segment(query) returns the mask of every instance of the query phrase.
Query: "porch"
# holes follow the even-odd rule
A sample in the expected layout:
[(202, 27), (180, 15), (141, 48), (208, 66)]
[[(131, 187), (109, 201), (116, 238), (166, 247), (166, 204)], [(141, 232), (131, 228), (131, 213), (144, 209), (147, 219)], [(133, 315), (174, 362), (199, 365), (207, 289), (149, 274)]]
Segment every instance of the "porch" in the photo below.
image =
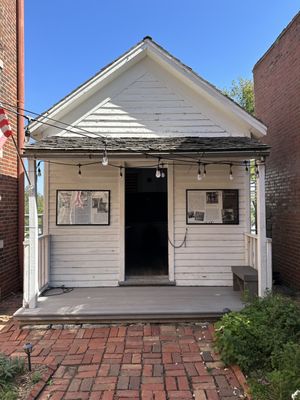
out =
[[(159, 322), (163, 321), (214, 320), (220, 317), (228, 310), (237, 311), (243, 308), (240, 292), (233, 291), (233, 287), (215, 286), (180, 287), (176, 286), (147, 286), (109, 287), (69, 288), (64, 292), (59, 288), (47, 292), (49, 280), (51, 235), (41, 235), (38, 240), (38, 295), (35, 308), (22, 307), (13, 316), (21, 325), (55, 323), (97, 323), (146, 320)], [(244, 235), (245, 241), (245, 264), (258, 270), (258, 236), (248, 233)], [(272, 246), (271, 238), (266, 240), (267, 253), (267, 272), (271, 272)], [(25, 242), (25, 256), (26, 266), (25, 271), (29, 270), (30, 255), (29, 250), (29, 242)], [(31, 292), (29, 287), (24, 289), (24, 305), (30, 304), (30, 298), (25, 297)], [(265, 280), (271, 283), (271, 276), (267, 275)], [(31, 283), (25, 276), (24, 282)]]
[[(265, 203), (264, 184), (265, 168), (262, 156), (257, 159), (256, 151), (267, 151), (256, 142), (239, 139), (220, 139), (187, 138), (180, 140), (176, 151), (187, 153), (191, 160), (182, 162), (166, 159), (162, 166), (153, 165), (153, 158), (160, 154), (162, 144), (166, 145), (166, 140), (151, 139), (151, 157), (112, 153), (109, 165), (100, 165), (99, 161), (90, 161), (93, 157), (98, 159), (104, 149), (95, 147), (100, 142), (89, 144), (89, 158), (84, 154), (74, 154), (76, 162), (70, 162), (71, 154), (49, 154), (48, 147), (53, 145), (52, 138), (45, 141), (45, 147), (31, 147), (34, 157), (45, 160), (45, 235), (38, 237), (38, 223), (36, 201), (36, 160), (29, 155), (29, 174), (32, 186), (29, 196), (29, 211), (30, 215), (29, 240), (25, 244), (24, 297), (23, 308), (16, 313), (16, 319), (36, 322), (47, 321), (107, 321), (143, 319), (158, 320), (173, 319), (218, 318), (226, 308), (233, 310), (241, 308), (240, 294), (233, 291), (231, 266), (251, 266), (257, 270), (258, 280), (258, 295), (263, 296), (272, 283), (269, 245), (265, 236)], [(157, 223), (165, 222), (164, 244), (155, 242), (153, 233), (146, 237), (137, 230), (143, 244), (147, 243), (147, 249), (140, 245), (139, 237), (135, 237), (134, 251), (142, 256), (136, 264), (143, 273), (137, 274), (129, 269), (135, 263), (127, 259), (131, 249), (127, 242), (128, 230), (134, 226), (134, 221), (128, 218), (129, 205), (134, 212), (139, 209), (148, 211), (147, 220), (159, 215)], [(62, 192), (69, 196), (87, 191), (86, 196), (98, 190), (108, 193), (104, 216), (107, 220), (99, 224), (73, 221), (70, 211), (84, 208), (68, 197), (64, 204), (59, 196)], [(177, 286), (150, 286), (148, 281), (143, 287), (117, 287), (134, 275), (148, 276), (144, 270), (150, 254), (158, 254), (159, 246), (163, 246), (165, 268), (159, 273), (153, 274), (155, 278), (165, 277), (168, 283)], [(250, 235), (250, 188), (249, 163), (253, 153), (256, 158), (257, 212), (257, 235)], [(74, 289), (60, 296), (43, 296), (43, 291), (49, 287), (63, 287)], [(199, 149), (211, 149), (204, 163), (194, 161), (195, 146)], [(87, 216), (101, 214), (96, 203), (88, 202)], [(130, 192), (146, 194), (150, 200), (149, 204), (129, 196)], [(55, 151), (66, 148), (65, 137)], [(154, 199), (152, 194), (164, 193), (164, 198)], [(225, 157), (221, 159), (214, 156), (217, 149)], [(146, 225), (145, 213), (137, 220)], [(232, 155), (232, 147), (238, 143), (238, 149)], [(197, 200), (193, 209), (193, 196), (196, 192)], [(143, 138), (138, 144), (149, 145)], [(154, 208), (155, 213), (150, 214), (150, 207)], [(67, 211), (67, 220), (61, 210)], [(177, 141), (172, 138), (171, 142), (177, 146)], [(105, 151), (118, 151), (107, 147)], [(166, 211), (158, 214), (157, 209)], [(154, 141), (158, 147), (153, 150)], [(112, 140), (111, 146), (117, 146)], [(166, 150), (172, 146), (168, 143)]]
[(57, 289), (49, 292), (50, 296), (41, 294), (38, 298), (36, 308), (21, 308), (15, 313), (14, 318), (24, 325), (31, 324), (62, 323), (96, 323), (145, 320), (155, 321), (200, 320), (213, 320), (221, 316), (228, 309), (235, 311), (242, 309), (243, 305), (239, 293), (233, 291), (231, 287), (164, 287), (160, 286), (154, 287), (148, 286), (144, 287), (86, 288), (75, 288), (64, 293)]

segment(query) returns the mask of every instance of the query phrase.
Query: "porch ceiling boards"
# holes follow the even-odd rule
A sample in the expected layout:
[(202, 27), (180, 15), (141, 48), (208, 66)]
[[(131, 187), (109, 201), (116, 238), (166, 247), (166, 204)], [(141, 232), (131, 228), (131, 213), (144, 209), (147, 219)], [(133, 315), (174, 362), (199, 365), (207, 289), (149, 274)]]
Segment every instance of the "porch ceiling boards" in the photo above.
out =
[(160, 137), (116, 138), (74, 137), (52, 136), (43, 139), (33, 144), (26, 146), (24, 155), (27, 157), (46, 154), (65, 156), (70, 153), (79, 155), (80, 154), (102, 153), (105, 149), (112, 154), (122, 155), (135, 154), (166, 154), (170, 153), (174, 154), (192, 154), (202, 156), (235, 155), (239, 156), (243, 155), (260, 157), (268, 155), (270, 150), (269, 146), (260, 142), (256, 139), (245, 137)]
[(224, 314), (224, 309), (228, 308), (234, 312), (244, 308), (238, 292), (234, 292), (232, 287), (115, 287), (113, 288), (76, 288), (71, 292), (55, 296), (42, 296), (38, 298), (37, 308), (33, 309), (20, 308), (13, 316), (22, 324), (38, 324), (58, 322), (63, 323), (73, 323), (94, 322), (94, 323), (123, 321), (127, 322), (140, 320), (155, 321), (200, 320), (213, 320)]

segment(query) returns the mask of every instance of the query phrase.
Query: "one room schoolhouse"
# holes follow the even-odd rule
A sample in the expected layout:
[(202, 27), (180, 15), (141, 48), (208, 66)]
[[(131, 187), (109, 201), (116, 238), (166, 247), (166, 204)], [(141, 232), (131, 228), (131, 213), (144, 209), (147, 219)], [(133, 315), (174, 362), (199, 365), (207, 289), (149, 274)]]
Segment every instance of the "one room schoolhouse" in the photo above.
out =
[[(233, 267), (239, 267), (241, 280), (249, 267), (255, 270), (258, 282), (258, 294), (262, 296), (271, 285), (270, 251), (265, 231), (264, 162), (270, 148), (259, 141), (267, 134), (264, 125), (152, 40), (147, 36), (138, 44), (37, 118), (28, 126), (35, 143), (27, 145), (23, 154), (28, 160), (31, 189), (29, 198), (30, 234), (25, 253), (28, 257), (24, 285), (24, 307), (16, 313), (16, 318), (25, 321), (43, 319), (96, 320), (102, 312), (105, 317), (134, 315), (142, 316), (220, 313), (226, 307), (237, 308), (241, 306), (239, 295), (233, 291)], [(44, 235), (38, 238), (36, 202), (36, 182), (37, 160), (43, 161), (45, 166), (44, 192), (45, 200)], [(250, 234), (250, 160), (254, 161), (257, 178), (257, 235)], [(44, 289), (61, 287), (64, 296), (47, 296)]]

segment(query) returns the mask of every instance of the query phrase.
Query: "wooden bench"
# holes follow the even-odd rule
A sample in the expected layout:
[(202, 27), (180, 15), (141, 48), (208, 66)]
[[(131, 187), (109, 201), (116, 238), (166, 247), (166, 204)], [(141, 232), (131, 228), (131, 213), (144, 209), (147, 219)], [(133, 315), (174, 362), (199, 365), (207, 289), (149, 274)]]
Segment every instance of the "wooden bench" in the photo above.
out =
[(250, 298), (257, 296), (258, 292), (258, 275), (257, 270), (249, 266), (232, 266), (233, 280), (233, 287), (234, 291), (238, 291), (247, 292)]

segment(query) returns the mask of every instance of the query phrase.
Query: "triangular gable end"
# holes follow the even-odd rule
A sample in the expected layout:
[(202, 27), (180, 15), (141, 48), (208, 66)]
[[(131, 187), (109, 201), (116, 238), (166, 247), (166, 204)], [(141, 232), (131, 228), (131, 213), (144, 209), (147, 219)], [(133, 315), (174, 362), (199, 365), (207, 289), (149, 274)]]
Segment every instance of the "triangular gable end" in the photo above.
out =
[[(266, 127), (259, 121), (251, 116), (209, 84), (151, 40), (147, 38), (141, 42), (58, 103), (42, 115), (60, 120), (68, 124), (99, 134), (118, 136), (211, 136), (249, 136), (262, 137), (266, 132)], [(67, 133), (56, 129), (47, 128), (36, 121), (32, 126), (32, 135), (38, 139), (49, 135)]]

